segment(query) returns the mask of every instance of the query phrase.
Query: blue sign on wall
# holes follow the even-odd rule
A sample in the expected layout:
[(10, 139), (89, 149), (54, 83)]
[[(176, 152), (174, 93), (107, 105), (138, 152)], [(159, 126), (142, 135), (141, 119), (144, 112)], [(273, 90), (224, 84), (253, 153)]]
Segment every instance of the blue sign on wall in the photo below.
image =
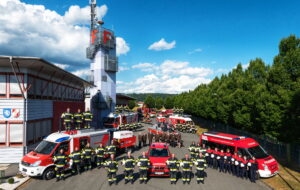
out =
[(3, 111), (3, 116), (6, 118), (10, 118), (11, 116), (11, 109), (9, 108), (4, 108)]

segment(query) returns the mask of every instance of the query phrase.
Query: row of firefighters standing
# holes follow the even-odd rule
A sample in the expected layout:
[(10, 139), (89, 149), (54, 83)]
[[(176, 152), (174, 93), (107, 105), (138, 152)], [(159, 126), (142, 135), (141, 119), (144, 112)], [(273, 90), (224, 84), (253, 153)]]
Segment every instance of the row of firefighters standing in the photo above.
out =
[[(81, 152), (77, 146), (74, 151), (69, 156), (72, 163), (72, 174), (81, 174), (81, 166), (84, 165), (85, 170), (90, 170), (92, 167), (92, 155), (96, 154), (98, 169), (102, 166), (106, 167), (108, 172), (108, 181), (110, 186), (114, 183), (117, 184), (117, 180), (116, 177), (119, 163), (115, 159), (116, 147), (112, 145), (105, 147), (101, 144), (94, 151), (88, 143), (85, 148)], [(192, 173), (192, 169), (193, 163), (196, 167), (196, 173), (198, 185), (200, 182), (204, 183), (204, 179), (205, 175), (204, 169), (206, 166), (206, 162), (201, 153), (193, 159), (189, 158), (188, 153), (180, 162), (173, 153), (170, 158), (166, 162), (170, 169), (170, 180), (171, 184), (175, 184), (177, 180), (177, 175), (179, 171), (179, 167), (183, 168), (182, 169), (182, 177), (183, 183), (190, 183)], [(139, 168), (139, 177), (140, 183), (147, 183), (148, 177), (148, 170), (150, 166), (150, 161), (148, 157), (144, 151), (138, 159), (135, 159), (131, 154), (131, 152), (128, 152), (124, 159), (120, 163), (125, 166), (124, 174), (125, 172), (125, 185), (129, 182), (134, 183), (133, 175), (136, 164)], [(68, 156), (65, 154), (62, 148), (53, 158), (54, 162), (56, 166), (56, 177), (58, 182), (61, 179), (65, 179), (64, 175), (65, 168), (68, 163)], [(104, 158), (105, 154), (109, 154), (110, 158), (104, 162)]]
[(242, 178), (249, 178), (251, 182), (255, 183), (256, 179), (258, 170), (258, 165), (254, 156), (250, 159), (248, 159), (246, 155), (239, 154), (236, 152), (232, 155), (230, 149), (227, 149), (225, 153), (223, 149), (218, 150), (217, 146), (214, 150), (209, 147), (207, 149), (203, 143), (202, 147), (200, 143), (199, 142), (196, 146), (195, 142), (191, 142), (193, 143), (190, 145), (189, 149), (192, 159), (196, 157), (199, 153), (202, 153), (205, 160), (210, 168), (219, 169), (219, 172), (230, 173), (235, 176)]
[(67, 108), (66, 112), (62, 113), (61, 118), (63, 120), (63, 124), (65, 128), (66, 131), (69, 131), (73, 129), (78, 130), (79, 130), (82, 128), (88, 129), (91, 128), (91, 124), (92, 122), (93, 116), (89, 109), (88, 108), (85, 112), (81, 112), (81, 111), (79, 108), (76, 114), (75, 112), (74, 114), (70, 112), (70, 108)]

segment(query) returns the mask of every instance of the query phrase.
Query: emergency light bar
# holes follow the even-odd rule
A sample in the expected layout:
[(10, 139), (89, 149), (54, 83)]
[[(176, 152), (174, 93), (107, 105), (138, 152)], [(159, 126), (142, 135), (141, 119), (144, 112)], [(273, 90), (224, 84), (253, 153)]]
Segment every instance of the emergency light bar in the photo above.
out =
[(212, 134), (213, 133), (204, 132), (203, 134), (207, 136), (215, 137), (228, 140), (239, 140), (247, 138), (245, 136), (235, 137), (237, 138), (226, 137), (218, 135)]

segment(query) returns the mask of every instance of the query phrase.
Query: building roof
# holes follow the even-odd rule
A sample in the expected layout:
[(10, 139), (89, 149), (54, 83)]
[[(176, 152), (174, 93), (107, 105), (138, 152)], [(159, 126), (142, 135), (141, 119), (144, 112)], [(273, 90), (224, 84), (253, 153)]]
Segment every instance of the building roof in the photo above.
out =
[(2, 66), (11, 67), (10, 60), (11, 59), (13, 60), (14, 64), (15, 67), (17, 65), (14, 63), (18, 63), (19, 68), (26, 68), (43, 74), (50, 75), (54, 73), (55, 76), (64, 77), (63, 80), (65, 81), (69, 81), (73, 83), (79, 83), (83, 85), (85, 87), (93, 86), (93, 84), (59, 67), (41, 58), (35, 57), (29, 57), (9, 56), (0, 56), (0, 67)]
[(133, 100), (137, 100), (134, 98), (121, 93), (118, 93), (116, 94), (117, 98), (122, 99)]

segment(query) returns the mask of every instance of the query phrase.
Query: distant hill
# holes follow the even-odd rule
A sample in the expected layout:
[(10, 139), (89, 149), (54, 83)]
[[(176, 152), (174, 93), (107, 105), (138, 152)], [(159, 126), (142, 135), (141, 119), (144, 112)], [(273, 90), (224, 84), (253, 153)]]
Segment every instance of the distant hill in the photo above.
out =
[(170, 96), (175, 96), (178, 94), (173, 94), (157, 93), (127, 93), (129, 94), (125, 94), (136, 99), (138, 100), (136, 101), (144, 101), (148, 95), (152, 96), (153, 98), (162, 97), (160, 98), (164, 99)]

